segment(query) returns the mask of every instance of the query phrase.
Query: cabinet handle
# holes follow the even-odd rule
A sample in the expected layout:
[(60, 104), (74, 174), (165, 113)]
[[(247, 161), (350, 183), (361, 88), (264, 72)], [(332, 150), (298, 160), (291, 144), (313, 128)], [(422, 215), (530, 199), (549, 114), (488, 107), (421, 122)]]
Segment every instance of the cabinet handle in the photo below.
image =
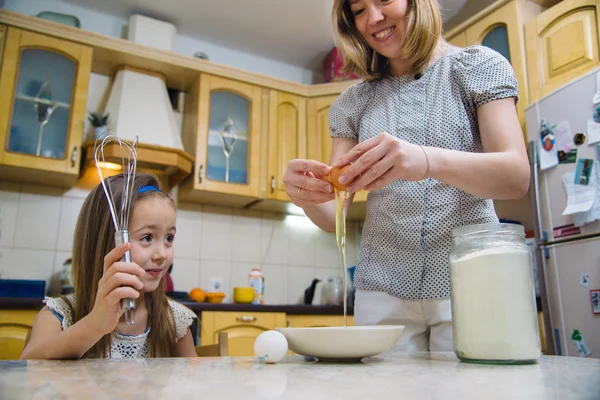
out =
[(252, 322), (256, 321), (257, 318), (253, 316), (240, 316), (242, 317), (238, 317), (235, 319), (239, 322)]
[(271, 193), (274, 193), (276, 187), (276, 183), (275, 178), (273, 175), (271, 178)]
[(201, 165), (199, 166), (198, 183), (202, 183), (203, 181), (204, 176), (203, 165)]
[(71, 154), (71, 167), (73, 168), (75, 167), (78, 155), (77, 147), (74, 147)]

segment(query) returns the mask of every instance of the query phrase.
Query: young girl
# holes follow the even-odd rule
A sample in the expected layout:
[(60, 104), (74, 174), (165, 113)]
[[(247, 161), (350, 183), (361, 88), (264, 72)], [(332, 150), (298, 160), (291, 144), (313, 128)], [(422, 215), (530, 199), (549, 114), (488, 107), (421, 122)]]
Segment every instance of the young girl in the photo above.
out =
[[(406, 350), (452, 351), (449, 257), (452, 228), (463, 225), (498, 222), (492, 199), (519, 199), (528, 192), (529, 168), (524, 141), (515, 106), (518, 96), (518, 83), (511, 65), (502, 55), (487, 47), (473, 46), (462, 49), (450, 45), (441, 38), (442, 21), (437, 0), (334, 0), (333, 19), (347, 71), (364, 77), (365, 81), (346, 89), (330, 107), (329, 122), (332, 139), (331, 164), (351, 165), (340, 179), (352, 194), (362, 189), (368, 190), (367, 213), (355, 277), (355, 324), (360, 325), (397, 324), (407, 326), (398, 344)], [(283, 178), (287, 193), (295, 204), (302, 207), (313, 222), (326, 230), (335, 230), (335, 210), (331, 185), (322, 178), (330, 171), (328, 166), (314, 160), (291, 160)]]
[[(174, 258), (173, 243), (176, 231), (176, 212), (173, 201), (160, 189), (158, 180), (153, 175), (136, 174), (129, 223), (130, 242), (115, 247), (114, 230), (107, 199), (100, 184), (95, 187), (85, 200), (76, 225), (73, 250), (73, 269), (74, 293), (60, 298), (46, 298), (46, 304), (35, 320), (29, 342), (22, 352), (21, 359), (134, 358), (141, 357), (172, 357), (176, 356), (195, 357), (196, 353), (189, 327), (196, 316), (192, 311), (166, 297), (164, 291), (164, 277)], [(124, 175), (109, 177), (117, 210), (121, 207), (120, 201), (125, 185)], [(122, 298), (135, 298), (134, 324), (128, 325), (124, 320), (120, 304)], [(120, 261), (127, 249), (131, 249), (132, 263)]]

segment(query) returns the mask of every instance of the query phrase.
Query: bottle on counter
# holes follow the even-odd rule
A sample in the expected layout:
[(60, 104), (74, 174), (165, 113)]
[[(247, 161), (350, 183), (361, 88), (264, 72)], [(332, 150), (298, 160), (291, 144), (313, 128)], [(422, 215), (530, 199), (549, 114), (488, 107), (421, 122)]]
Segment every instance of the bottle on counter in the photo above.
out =
[(60, 294), (63, 295), (69, 294), (73, 292), (72, 269), (72, 259), (70, 258), (63, 263), (63, 268), (60, 274), (60, 286), (61, 284)]
[(323, 298), (326, 305), (343, 305), (343, 278), (338, 276), (332, 276), (327, 279), (327, 283), (323, 287)]
[(516, 224), (490, 223), (455, 228), (452, 232), (453, 244), (449, 259), (450, 263), (452, 316), (454, 349), (459, 360), (470, 362), (509, 364), (534, 363), (540, 358), (541, 350), (533, 278), (532, 258), (531, 251), (525, 240), (524, 227)]
[(257, 268), (252, 269), (249, 275), (249, 286), (254, 288), (254, 299), (251, 303), (257, 305), (264, 304), (264, 277), (261, 270)]

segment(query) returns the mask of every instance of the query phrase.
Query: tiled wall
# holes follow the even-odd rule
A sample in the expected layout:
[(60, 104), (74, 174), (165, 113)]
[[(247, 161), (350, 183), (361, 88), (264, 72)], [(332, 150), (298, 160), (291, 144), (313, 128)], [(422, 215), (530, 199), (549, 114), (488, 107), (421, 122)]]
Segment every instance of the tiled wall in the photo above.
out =
[[(340, 274), (339, 260), (334, 236), (315, 227), (306, 217), (218, 208), (185, 203), (178, 205), (177, 234), (175, 245), (175, 258), (172, 276), (176, 291), (188, 291), (195, 287), (209, 288), (210, 278), (223, 278), (226, 293), (230, 293), (233, 287), (246, 285), (249, 271), (261, 265), (265, 279), (265, 301), (270, 304), (296, 303), (315, 277), (321, 279)], [(66, 259), (71, 257), (73, 233), (79, 211), (88, 192), (86, 189), (73, 189), (65, 192), (59, 189), (0, 181), (0, 278), (21, 279), (45, 279), (49, 290), (59, 290), (58, 276)], [(357, 259), (356, 246), (357, 223), (348, 223), (347, 265), (354, 265)]]

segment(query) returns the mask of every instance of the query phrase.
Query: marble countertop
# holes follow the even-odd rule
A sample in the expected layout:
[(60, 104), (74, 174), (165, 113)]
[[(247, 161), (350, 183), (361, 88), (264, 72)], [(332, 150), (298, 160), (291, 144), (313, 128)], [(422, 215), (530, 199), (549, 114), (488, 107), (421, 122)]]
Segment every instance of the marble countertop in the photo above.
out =
[(369, 396), (375, 399), (528, 399), (600, 399), (600, 359), (590, 359), (543, 356), (538, 364), (517, 366), (496, 366), (462, 363), (451, 353), (418, 353), (410, 355), (388, 353), (354, 364), (328, 364), (298, 356), (289, 356), (277, 364), (263, 364), (253, 357), (145, 359), (131, 360), (35, 361), (0, 361), (0, 398), (5, 399), (203, 399), (219, 400), (240, 399), (287, 399), (292, 400), (333, 399), (365, 399)]

